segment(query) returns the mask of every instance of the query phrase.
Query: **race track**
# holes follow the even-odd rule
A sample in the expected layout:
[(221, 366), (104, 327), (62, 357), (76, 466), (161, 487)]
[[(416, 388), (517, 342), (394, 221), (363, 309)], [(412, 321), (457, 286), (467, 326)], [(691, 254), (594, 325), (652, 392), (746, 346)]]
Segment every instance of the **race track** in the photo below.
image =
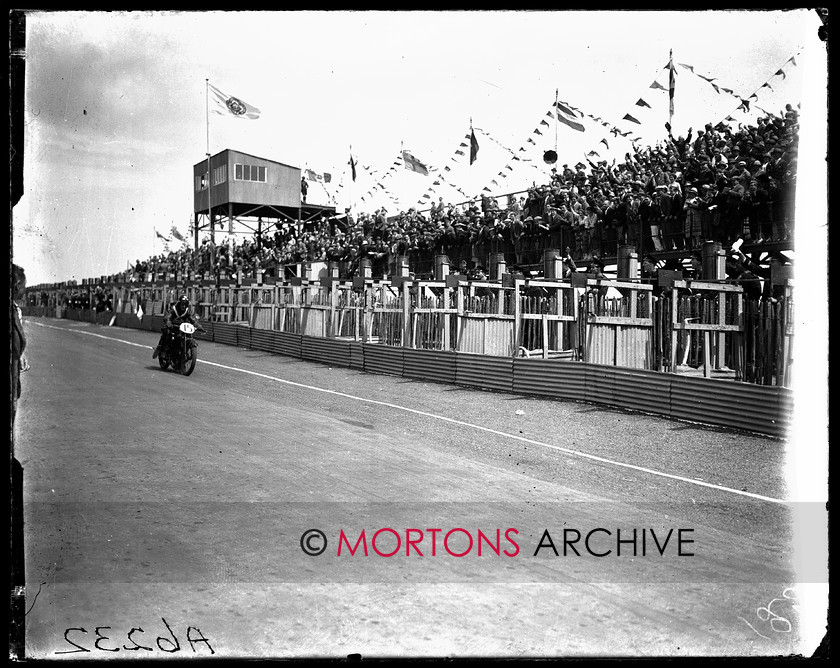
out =
[[(801, 651), (803, 636), (797, 603), (804, 582), (819, 580), (818, 570), (798, 549), (795, 528), (821, 518), (819, 509), (784, 503), (783, 441), (569, 402), (559, 402), (375, 375), (201, 341), (194, 375), (162, 371), (150, 354), (159, 334), (51, 319), (27, 318), (31, 370), (24, 375), (16, 426), (16, 455), (24, 467), (27, 599), (26, 656), (63, 659), (153, 658), (228, 657), (397, 656), (784, 655)], [(304, 553), (300, 537), (312, 528), (324, 532), (303, 546), (327, 548), (317, 556)], [(364, 528), (366, 540), (350, 554)]]

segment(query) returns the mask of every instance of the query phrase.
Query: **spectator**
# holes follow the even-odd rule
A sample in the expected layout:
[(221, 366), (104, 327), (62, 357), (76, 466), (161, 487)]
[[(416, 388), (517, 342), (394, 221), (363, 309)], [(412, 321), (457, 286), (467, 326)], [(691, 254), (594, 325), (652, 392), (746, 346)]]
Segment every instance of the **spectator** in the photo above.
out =
[[(695, 138), (691, 130), (685, 138), (669, 135), (655, 146), (636, 147), (619, 162), (578, 163), (552, 172), (548, 183), (530, 187), (525, 196), (508, 195), (505, 210), (486, 190), (473, 200), (457, 207), (440, 199), (425, 213), (410, 209), (389, 217), (385, 207), (353, 217), (346, 208), (343, 217), (279, 223), (255, 243), (221, 245), (216, 251), (216, 264), (211, 266), (211, 243), (206, 238), (195, 252), (185, 248), (143, 261), (138, 259), (126, 275), (129, 280), (151, 280), (156, 273), (186, 275), (192, 267), (200, 273), (215, 271), (221, 276), (237, 272), (276, 271), (284, 264), (306, 261), (337, 261), (349, 266), (364, 257), (388, 264), (388, 255), (408, 255), (415, 261), (425, 260), (431, 268), (434, 253), (447, 253), (454, 262), (464, 258), (484, 265), (490, 252), (508, 252), (517, 264), (539, 262), (543, 249), (569, 246), (575, 260), (615, 253), (619, 244), (637, 244), (639, 251), (696, 249), (707, 239), (726, 244), (743, 235), (756, 243), (790, 236), (796, 179), (796, 153), (798, 141), (798, 113), (787, 107), (783, 117), (761, 116), (754, 125), (734, 127), (707, 123)], [(302, 178), (301, 192), (304, 202), (307, 185)]]

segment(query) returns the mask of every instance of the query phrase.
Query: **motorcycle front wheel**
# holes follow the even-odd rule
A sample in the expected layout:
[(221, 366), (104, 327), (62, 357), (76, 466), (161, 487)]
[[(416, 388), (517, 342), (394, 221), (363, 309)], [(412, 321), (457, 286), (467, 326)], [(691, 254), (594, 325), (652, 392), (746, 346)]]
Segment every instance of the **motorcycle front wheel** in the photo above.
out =
[(166, 370), (170, 365), (170, 361), (168, 357), (168, 353), (165, 351), (161, 351), (158, 357), (158, 361), (161, 369)]
[(195, 340), (190, 340), (184, 343), (185, 348), (180, 369), (182, 375), (188, 376), (192, 373), (195, 367), (197, 359), (197, 346)]

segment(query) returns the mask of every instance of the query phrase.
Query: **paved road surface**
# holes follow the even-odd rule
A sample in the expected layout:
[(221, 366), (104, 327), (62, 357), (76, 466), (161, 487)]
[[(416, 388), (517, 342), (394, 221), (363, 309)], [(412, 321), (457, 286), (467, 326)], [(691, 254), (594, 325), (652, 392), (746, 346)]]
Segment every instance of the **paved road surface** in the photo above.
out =
[[(32, 317), (26, 322), (32, 370), (25, 375), (17, 426), (17, 457), (24, 466), (28, 656), (97, 659), (219, 656), (365, 656), (774, 655), (801, 652), (804, 635), (796, 600), (817, 569), (795, 548), (798, 528), (820, 517), (814, 508), (782, 504), (784, 442), (573, 403), (557, 402), (376, 375), (202, 342), (198, 366), (190, 378), (160, 369), (150, 354), (158, 334)], [(322, 530), (327, 550), (316, 557), (303, 553), (300, 536), (312, 528)], [(324, 543), (317, 534), (307, 545), (317, 549)]]

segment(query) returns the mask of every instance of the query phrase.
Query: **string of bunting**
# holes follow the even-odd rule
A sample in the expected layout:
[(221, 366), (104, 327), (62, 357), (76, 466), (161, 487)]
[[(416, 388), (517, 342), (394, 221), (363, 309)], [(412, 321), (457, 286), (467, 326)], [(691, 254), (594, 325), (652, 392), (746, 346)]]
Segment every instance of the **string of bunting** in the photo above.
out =
[[(670, 87), (659, 82), (659, 78), (663, 72), (669, 72), (670, 68), (670, 59), (659, 71), (652, 82), (648, 87), (648, 91), (659, 91), (666, 94), (670, 92)], [(641, 140), (639, 136), (631, 130), (624, 131), (617, 127), (604, 122), (600, 119), (594, 119), (600, 122), (605, 127), (615, 136), (621, 136), (625, 138), (629, 138), (631, 142), (637, 142)], [(653, 109), (653, 105), (643, 95), (638, 98), (634, 105), (636, 109), (633, 113), (638, 114), (648, 109)], [(622, 118), (623, 121), (627, 121), (639, 125), (643, 123), (635, 116), (628, 111)]]
[(795, 67), (799, 65), (795, 59), (800, 56), (802, 49), (790, 57), (763, 83), (750, 95), (746, 97), (740, 96), (731, 89), (714, 82), (719, 81), (716, 77), (709, 77), (695, 71), (693, 66), (689, 64), (678, 63), (679, 66), (689, 71), (697, 77), (706, 81), (718, 94), (726, 93), (740, 101), (738, 105), (724, 120), (731, 121), (735, 120), (732, 115), (735, 111), (742, 110), (749, 113), (751, 105), (766, 114), (772, 113), (750, 100), (758, 100), (760, 91), (765, 88), (775, 91), (770, 82), (776, 77), (781, 76), (784, 81), (787, 76), (786, 67), (791, 66)]
[[(377, 181), (360, 199), (362, 203), (369, 197), (373, 195), (376, 189), (381, 189), (385, 195), (389, 198), (394, 205), (398, 207), (398, 201), (394, 194), (385, 187), (382, 182), (388, 174), (386, 172), (386, 175)], [(358, 165), (367, 172), (373, 179), (377, 179), (378, 172), (368, 165), (360, 164)], [(399, 164), (398, 160), (395, 164)]]
[[(439, 186), (445, 184), (451, 187), (464, 197), (469, 199), (469, 195), (462, 189), (458, 186), (445, 178), (444, 175), (439, 168), (433, 166), (429, 166), (430, 171), (436, 172), (436, 180), (419, 199), (417, 204), (423, 204), (425, 199), (431, 199), (432, 195), (436, 190), (435, 186)], [(471, 134), (467, 133), (454, 152), (449, 158), (449, 162), (459, 163), (461, 161), (455, 156), (467, 156), (466, 150), (470, 145)], [(444, 165), (442, 172), (448, 172), (452, 169), (450, 165)]]
[[(532, 135), (544, 136), (541, 127), (551, 128), (551, 124), (546, 118), (559, 121), (579, 131), (584, 130), (573, 114), (569, 114), (567, 109), (570, 105), (553, 102), (550, 108), (524, 143), (536, 146), (536, 141)], [(488, 133), (480, 128), (473, 128), (480, 131), (502, 148), (511, 154), (513, 160), (524, 163), (542, 174), (543, 170), (540, 165), (535, 163), (532, 159), (518, 155), (528, 150), (524, 144), (516, 151), (506, 147)], [(501, 185), (497, 178), (505, 179), (509, 176), (508, 172), (513, 172), (513, 168), (510, 164), (506, 164), (489, 183), (497, 187)], [(489, 185), (482, 188), (482, 192), (492, 192)], [(565, 111), (561, 116), (561, 109)], [(556, 111), (557, 117), (552, 111)]]

